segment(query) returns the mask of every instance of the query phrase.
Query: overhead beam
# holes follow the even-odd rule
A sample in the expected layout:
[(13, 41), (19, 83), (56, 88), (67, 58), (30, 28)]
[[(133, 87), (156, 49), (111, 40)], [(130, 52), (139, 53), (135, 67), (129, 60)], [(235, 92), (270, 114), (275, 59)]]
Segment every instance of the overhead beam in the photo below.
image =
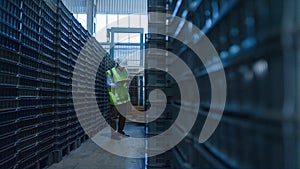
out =
[(144, 29), (142, 28), (126, 28), (116, 27), (112, 27), (111, 29), (111, 33), (143, 33), (144, 31)]

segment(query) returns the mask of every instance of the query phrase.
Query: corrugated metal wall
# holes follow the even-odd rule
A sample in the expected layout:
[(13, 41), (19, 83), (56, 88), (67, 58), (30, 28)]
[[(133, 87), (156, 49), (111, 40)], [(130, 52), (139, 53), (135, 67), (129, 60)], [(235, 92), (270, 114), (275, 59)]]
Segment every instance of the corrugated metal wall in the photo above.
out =
[[(97, 0), (97, 13), (100, 14), (143, 14), (147, 13), (147, 0)], [(86, 13), (86, 0), (63, 0), (64, 3), (69, 9), (72, 13), (78, 13), (78, 14), (82, 13)]]

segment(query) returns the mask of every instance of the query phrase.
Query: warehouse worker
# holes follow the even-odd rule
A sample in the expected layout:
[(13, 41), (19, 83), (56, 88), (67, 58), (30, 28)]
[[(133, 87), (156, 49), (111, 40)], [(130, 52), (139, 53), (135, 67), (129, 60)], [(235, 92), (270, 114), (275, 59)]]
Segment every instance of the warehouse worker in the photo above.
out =
[[(128, 77), (127, 71), (125, 67), (124, 67), (126, 63), (125, 60), (122, 63), (118, 57), (116, 60), (116, 66), (106, 72), (107, 76), (107, 81), (109, 96), (109, 98), (111, 106), (110, 121), (111, 131), (111, 138), (114, 139), (119, 139), (123, 136), (130, 137), (122, 130), (124, 130), (125, 122), (126, 118), (123, 116), (127, 113), (131, 111), (130, 96), (128, 92), (128, 89), (130, 80)], [(117, 126), (117, 117), (118, 119), (118, 129)]]

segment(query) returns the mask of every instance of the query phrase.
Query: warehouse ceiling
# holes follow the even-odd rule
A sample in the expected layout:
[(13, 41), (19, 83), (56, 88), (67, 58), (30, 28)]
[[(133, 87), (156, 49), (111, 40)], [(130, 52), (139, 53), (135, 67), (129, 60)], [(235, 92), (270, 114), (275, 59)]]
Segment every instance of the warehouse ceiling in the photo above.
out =
[[(147, 12), (147, 0), (95, 0), (96, 6), (96, 10), (97, 14), (146, 14)], [(87, 0), (62, 0), (64, 3), (72, 13), (77, 14), (82, 14), (86, 13)]]

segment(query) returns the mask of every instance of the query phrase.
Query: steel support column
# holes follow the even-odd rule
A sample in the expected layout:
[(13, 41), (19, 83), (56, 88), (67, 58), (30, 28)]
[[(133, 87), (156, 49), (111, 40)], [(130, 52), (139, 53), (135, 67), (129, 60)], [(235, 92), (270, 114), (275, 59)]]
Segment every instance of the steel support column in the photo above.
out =
[(87, 0), (87, 29), (92, 36), (94, 32), (94, 13), (95, 15), (94, 10), (95, 9), (94, 6), (95, 8), (94, 0)]

